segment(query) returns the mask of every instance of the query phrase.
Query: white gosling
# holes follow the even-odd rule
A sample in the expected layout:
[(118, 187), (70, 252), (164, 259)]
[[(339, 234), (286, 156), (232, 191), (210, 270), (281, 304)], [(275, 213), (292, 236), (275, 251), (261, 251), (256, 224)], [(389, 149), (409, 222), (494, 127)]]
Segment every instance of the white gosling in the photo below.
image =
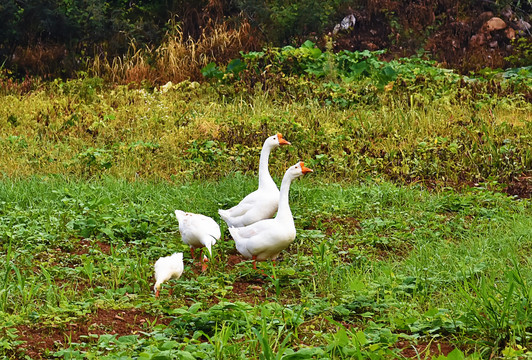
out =
[(244, 227), (230, 227), (229, 230), (236, 244), (236, 248), (245, 258), (254, 260), (254, 267), (256, 270), (256, 261), (275, 260), (281, 251), (285, 249), (292, 243), (296, 236), (296, 230), (293, 218), (289, 204), (289, 191), (291, 183), (293, 180), (313, 170), (305, 167), (303, 162), (298, 162), (287, 170), (282, 180), (279, 198), (279, 205), (277, 214), (275, 218), (263, 220)]
[(162, 257), (157, 260), (154, 266), (155, 278), (156, 282), (154, 286), (155, 298), (159, 296), (161, 284), (173, 278), (179, 279), (182, 274), (184, 269), (183, 258), (183, 253), (175, 253), (170, 256)]
[(290, 143), (281, 136), (283, 135), (279, 133), (275, 135), (268, 137), (265, 141), (262, 148), (259, 161), (258, 182), (258, 189), (244, 197), (236, 206), (226, 210), (220, 209), (218, 212), (221, 218), (227, 223), (228, 227), (240, 227), (248, 225), (264, 219), (272, 218), (275, 214), (278, 208), (279, 194), (279, 190), (269, 172), (268, 165), (270, 152), (274, 149), (282, 145), (290, 145)]
[[(192, 259), (194, 259), (194, 250), (198, 248), (203, 249), (203, 247), (207, 248), (210, 257), (212, 253), (211, 247), (216, 244), (216, 241), (220, 239), (221, 235), (220, 227), (216, 221), (209, 217), (204, 215), (186, 212), (179, 210), (175, 210), (175, 215), (179, 223), (179, 229), (182, 239), (185, 244), (189, 245), (191, 253)], [(205, 271), (207, 267), (208, 258), (203, 255), (202, 264), (202, 271)]]

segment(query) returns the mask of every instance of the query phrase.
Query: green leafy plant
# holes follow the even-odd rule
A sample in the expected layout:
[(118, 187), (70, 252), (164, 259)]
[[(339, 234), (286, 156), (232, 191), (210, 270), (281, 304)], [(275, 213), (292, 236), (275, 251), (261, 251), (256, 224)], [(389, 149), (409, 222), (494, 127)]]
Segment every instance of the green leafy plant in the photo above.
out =
[(106, 149), (96, 148), (91, 147), (77, 156), (80, 162), (89, 169), (93, 169), (93, 168), (97, 170), (108, 169), (112, 166), (112, 158), (113, 156), (112, 151)]
[(532, 288), (523, 276), (518, 263), (514, 261), (512, 270), (505, 273), (506, 281), (505, 287), (492, 282), (485, 278), (480, 279), (479, 283), (470, 282), (466, 284), (470, 289), (462, 288), (463, 294), (470, 304), (468, 319), (476, 329), (482, 329), (489, 351), (497, 351), (506, 348), (508, 344), (516, 344), (527, 347), (531, 340), (530, 335), (526, 333), (530, 325), (530, 311)]

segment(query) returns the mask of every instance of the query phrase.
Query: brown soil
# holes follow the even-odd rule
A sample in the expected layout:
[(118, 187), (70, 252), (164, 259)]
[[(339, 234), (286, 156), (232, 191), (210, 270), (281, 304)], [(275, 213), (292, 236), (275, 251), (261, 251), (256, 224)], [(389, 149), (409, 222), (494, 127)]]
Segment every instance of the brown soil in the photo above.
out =
[(109, 334), (116, 334), (118, 337), (128, 335), (141, 334), (141, 331), (145, 331), (148, 321), (151, 325), (155, 320), (166, 325), (170, 323), (171, 319), (167, 318), (160, 318), (150, 315), (139, 309), (116, 310), (108, 309), (97, 309), (96, 311), (75, 322), (60, 326), (35, 324), (18, 326), (19, 336), (19, 340), (26, 341), (18, 348), (24, 351), (26, 355), (33, 359), (42, 359), (46, 349), (52, 352), (65, 347), (67, 339), (74, 343), (86, 342), (92, 340), (83, 337), (81, 336)]
[(267, 296), (267, 293), (263, 286), (264, 284), (264, 280), (259, 278), (251, 281), (238, 280), (233, 283), (232, 294), (227, 294), (226, 299), (233, 301), (241, 301), (256, 305), (264, 302)]
[[(407, 257), (411, 252), (413, 247), (410, 243), (402, 242), (398, 244), (382, 244), (378, 243), (373, 246), (373, 252), (378, 260), (386, 260), (391, 258), (398, 259), (403, 259)], [(371, 249), (367, 250), (371, 252)]]
[(313, 223), (307, 228), (310, 230), (318, 229), (322, 229), (327, 236), (330, 236), (339, 231), (350, 234), (354, 233), (360, 229), (360, 222), (356, 219), (352, 217), (347, 216), (341, 217), (334, 217), (324, 218), (316, 217), (312, 219)]
[(505, 190), (506, 193), (510, 195), (515, 196), (519, 198), (531, 198), (532, 194), (532, 176), (523, 176), (513, 180), (513, 181), (509, 183)]
[(433, 341), (429, 343), (424, 343), (414, 344), (408, 341), (401, 341), (396, 344), (396, 348), (402, 349), (400, 353), (403, 357), (408, 358), (413, 358), (430, 359), (435, 358), (441, 355), (447, 356), (455, 347), (449, 343)]
[(235, 266), (241, 262), (245, 261), (245, 260), (241, 255), (231, 254), (227, 257), (226, 266), (228, 269), (232, 269), (236, 267)]

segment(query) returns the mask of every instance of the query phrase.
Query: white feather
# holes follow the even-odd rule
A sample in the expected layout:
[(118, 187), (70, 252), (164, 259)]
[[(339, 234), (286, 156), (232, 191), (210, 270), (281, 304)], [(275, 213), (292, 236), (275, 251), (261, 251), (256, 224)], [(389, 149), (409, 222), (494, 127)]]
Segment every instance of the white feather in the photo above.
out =
[(157, 260), (154, 266), (155, 278), (156, 282), (154, 286), (154, 290), (157, 291), (160, 289), (161, 284), (173, 278), (179, 278), (182, 274), (184, 269), (183, 258), (183, 253), (175, 253), (170, 256), (162, 257)]
[(296, 236), (296, 231), (292, 215), (289, 204), (289, 190), (292, 180), (312, 170), (306, 168), (302, 162), (299, 162), (287, 170), (282, 180), (279, 203), (279, 209), (275, 218), (262, 220), (244, 227), (229, 227), (229, 230), (235, 242), (236, 248), (244, 257), (249, 259), (254, 257), (260, 261), (270, 259), (276, 259), (280, 252), (289, 246)]
[(179, 229), (183, 242), (188, 245), (193, 249), (206, 247), (211, 256), (211, 247), (216, 244), (216, 241), (220, 239), (221, 235), (220, 227), (216, 221), (211, 218), (201, 214), (190, 213), (179, 210), (175, 210), (175, 214), (179, 224)]

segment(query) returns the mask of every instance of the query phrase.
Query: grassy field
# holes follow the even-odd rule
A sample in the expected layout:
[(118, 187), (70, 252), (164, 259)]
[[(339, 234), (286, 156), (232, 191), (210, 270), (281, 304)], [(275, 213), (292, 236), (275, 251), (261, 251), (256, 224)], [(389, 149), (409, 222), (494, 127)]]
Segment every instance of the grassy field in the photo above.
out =
[[(274, 268), (268, 262), (260, 266), (275, 278), (262, 277), (237, 255), (227, 231), (214, 250), (215, 255), (206, 273), (201, 273), (180, 239), (172, 210), (180, 208), (216, 217), (216, 208), (232, 205), (255, 186), (255, 179), (235, 174), (217, 182), (149, 183), (106, 179), (91, 182), (66, 180), (55, 177), (37, 177), (14, 181), (5, 178), (0, 184), (2, 263), (0, 298), (2, 350), (3, 357), (23, 357), (23, 350), (31, 358), (139, 358), (143, 359), (202, 358), (328, 358), (332, 359), (418, 357), (462, 358), (467, 353), (472, 359), (498, 354), (510, 358), (525, 356), (530, 345), (531, 249), (532, 208), (528, 201), (516, 201), (504, 195), (480, 188), (460, 193), (450, 190), (432, 193), (419, 187), (399, 187), (386, 182), (342, 186), (318, 181), (314, 173), (293, 184), (290, 199), (299, 235)], [(183, 250), (186, 264), (183, 278), (164, 285), (160, 299), (153, 298), (153, 263), (158, 257)]]
[[(307, 46), (291, 50), (306, 60), (313, 53), (326, 64), (311, 68), (320, 79), (282, 73), (235, 74), (210, 67), (219, 80), (206, 84), (185, 82), (165, 88), (114, 86), (84, 75), (77, 80), (48, 82), (27, 91), (0, 77), (0, 358), (127, 359), (389, 359), (398, 358), (479, 359), (532, 357), (532, 207), (529, 199), (532, 179), (532, 107), (523, 89), (530, 80), (528, 69), (516, 71), (515, 82), (458, 78), (447, 71), (434, 68), (432, 81), (424, 73), (409, 78), (407, 74), (419, 74), (418, 61), (385, 65), (373, 58), (353, 60), (353, 55), (342, 54), (344, 63), (366, 66), (367, 78), (342, 81), (323, 71), (330, 58)], [(273, 151), (269, 168), (278, 184), (286, 168), (301, 159), (315, 171), (293, 183), (290, 198), (298, 235), (275, 268), (267, 261), (259, 266), (272, 277), (263, 277), (238, 254), (226, 228), (217, 215), (217, 208), (229, 208), (255, 188), (259, 153), (265, 137), (280, 132), (293, 144)], [(193, 262), (179, 234), (174, 209), (206, 214), (220, 223), (223, 234), (205, 274)], [(185, 271), (181, 278), (163, 285), (160, 299), (153, 296), (153, 264), (159, 257), (184, 251)], [(297, 68), (292, 56), (279, 51)]]

